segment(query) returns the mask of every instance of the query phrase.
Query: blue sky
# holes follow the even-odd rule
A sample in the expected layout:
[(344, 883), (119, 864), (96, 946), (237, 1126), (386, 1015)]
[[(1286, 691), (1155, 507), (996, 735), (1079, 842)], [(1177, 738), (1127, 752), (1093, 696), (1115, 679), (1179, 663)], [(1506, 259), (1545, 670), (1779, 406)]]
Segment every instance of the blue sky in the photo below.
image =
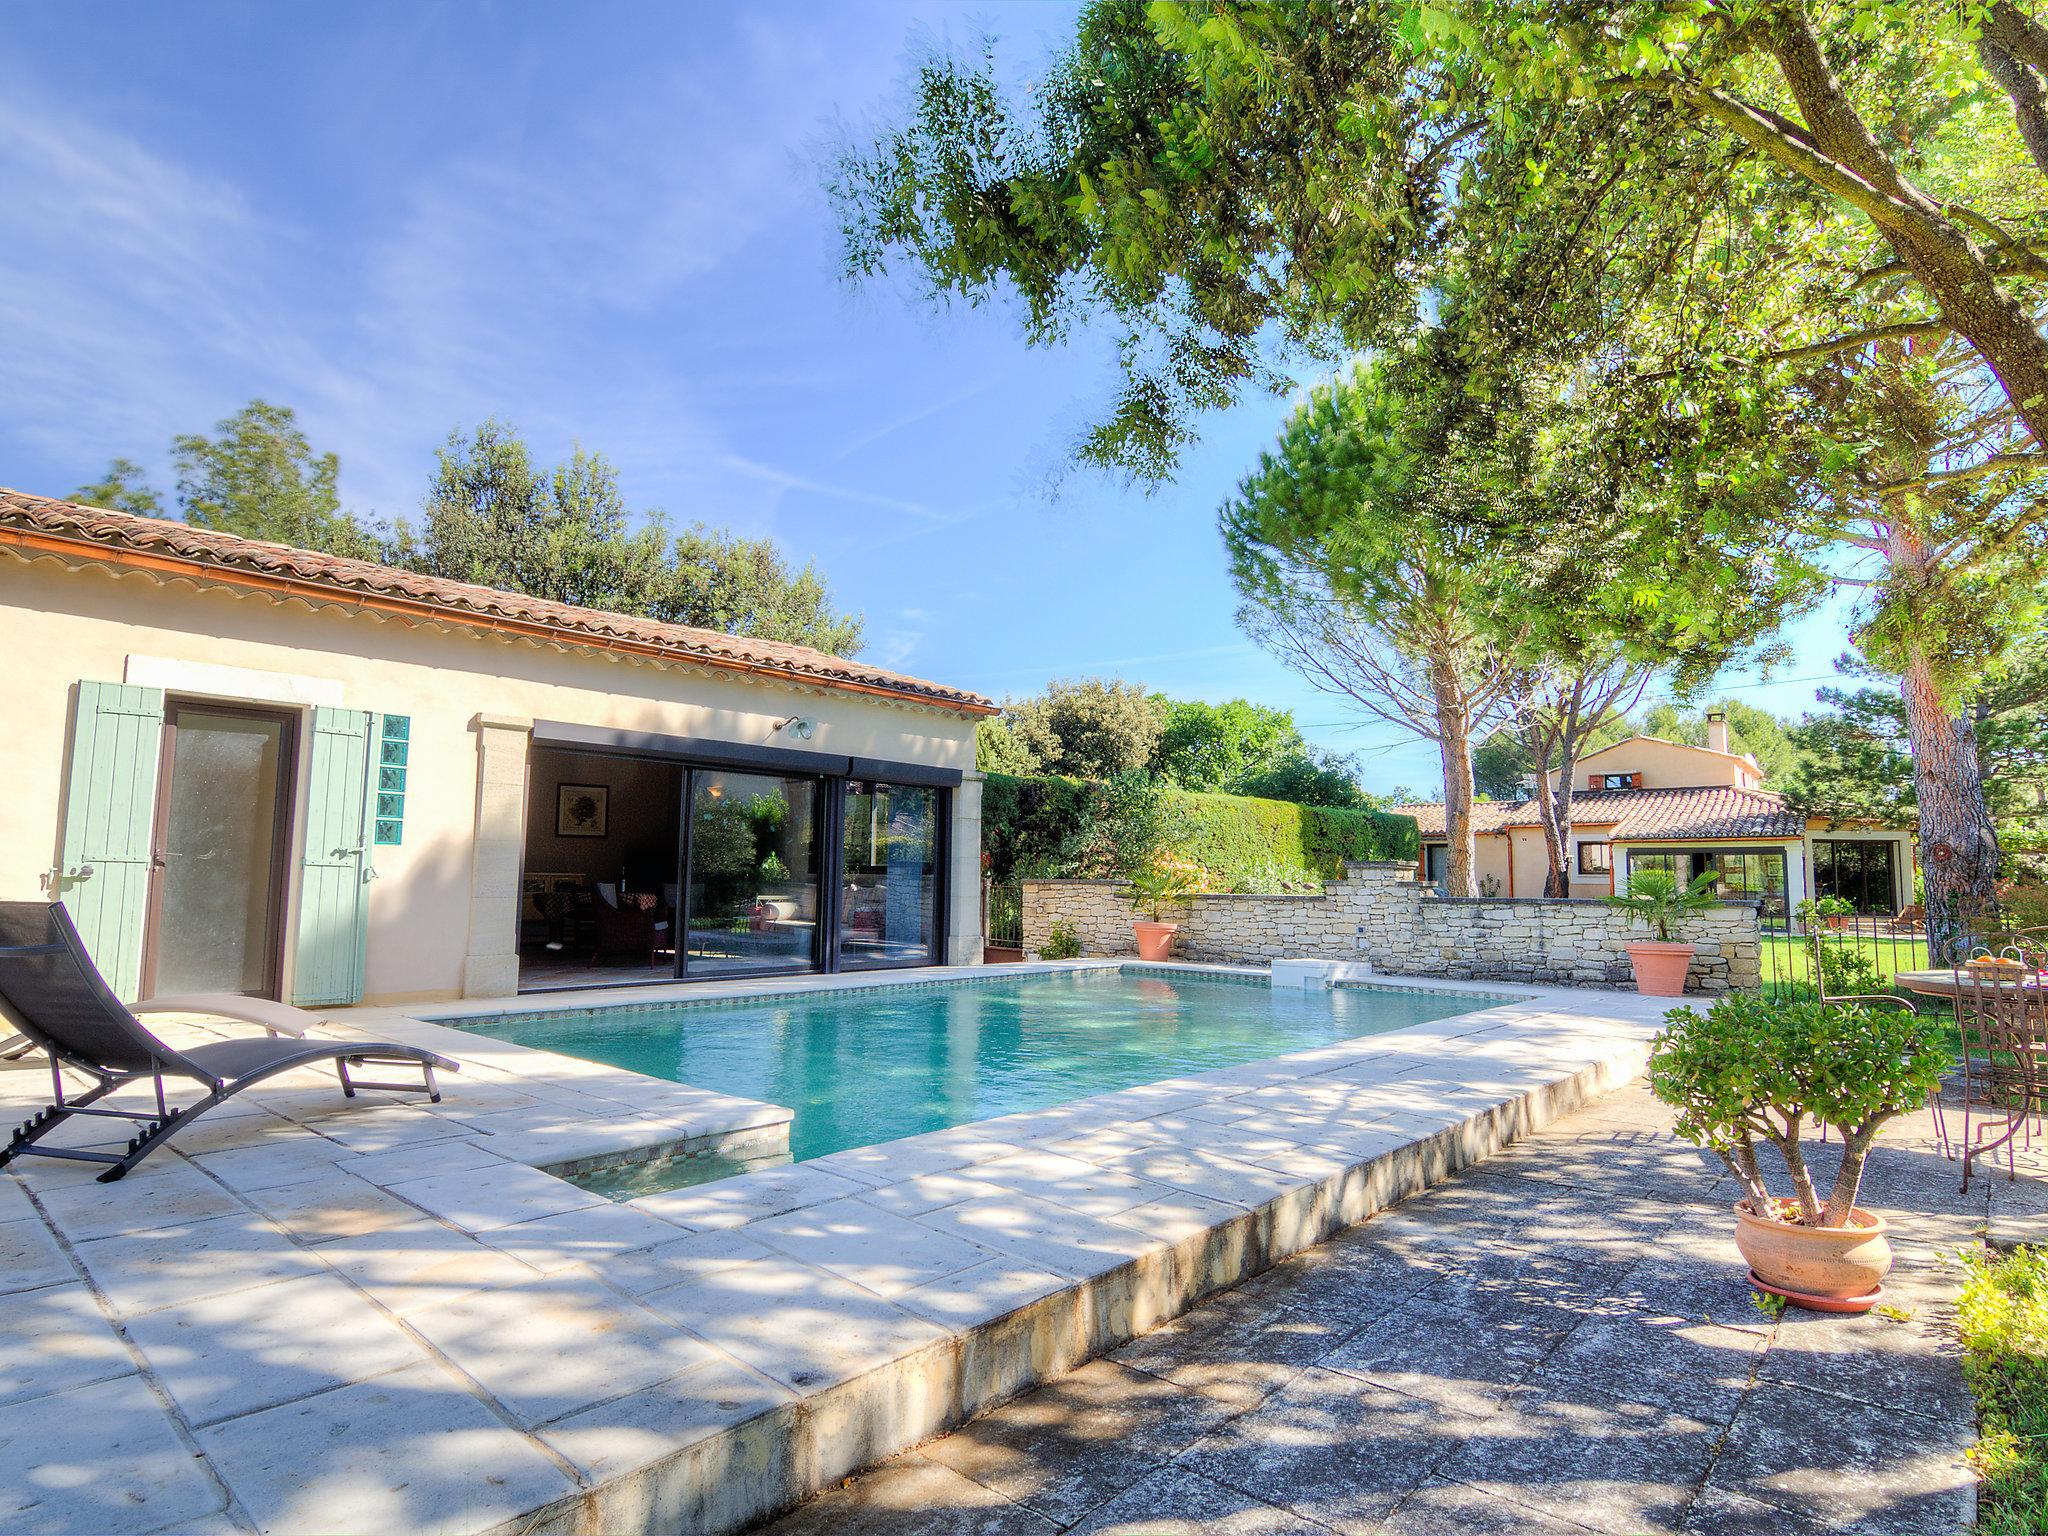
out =
[[(613, 458), (633, 504), (773, 537), (826, 572), (841, 603), (867, 614), (871, 659), (998, 695), (1036, 691), (1051, 676), (1113, 673), (1180, 695), (1290, 705), (1318, 745), (1357, 754), (1368, 785), (1431, 784), (1435, 754), (1301, 683), (1237, 632), (1214, 511), (1284, 416), (1287, 402), (1261, 398), (1211, 420), (1176, 485), (1147, 496), (1080, 474), (1046, 494), (1076, 431), (1108, 396), (1113, 376), (1098, 338), (1059, 352), (1027, 351), (1003, 306), (934, 310), (897, 286), (846, 287), (818, 167), (837, 134), (885, 116), (921, 49), (994, 32), (1022, 68), (1053, 51), (1072, 8), (1034, 4), (177, 5), (11, 6), (0, 33), (0, 475), (0, 484), (63, 495), (127, 454), (169, 488), (167, 444), (260, 396), (295, 407), (315, 445), (341, 455), (343, 498), (357, 512), (390, 519), (414, 513), (438, 442), (492, 414), (516, 423), (548, 458), (577, 443)], [(1798, 714), (1845, 642), (1833, 610), (1795, 630), (1795, 661), (1780, 681), (1728, 680), (1747, 701)]]

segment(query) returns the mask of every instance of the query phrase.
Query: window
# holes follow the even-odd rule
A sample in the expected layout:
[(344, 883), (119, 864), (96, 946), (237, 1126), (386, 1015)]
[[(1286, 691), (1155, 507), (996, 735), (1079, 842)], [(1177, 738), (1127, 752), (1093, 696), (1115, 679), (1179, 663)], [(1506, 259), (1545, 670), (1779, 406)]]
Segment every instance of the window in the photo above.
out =
[(1588, 788), (1593, 791), (1610, 790), (1635, 790), (1643, 788), (1641, 772), (1625, 773), (1598, 773), (1589, 775)]
[(1577, 870), (1583, 874), (1605, 874), (1611, 870), (1611, 845), (1606, 842), (1583, 841), (1578, 844)]
[(1631, 849), (1627, 855), (1628, 876), (1631, 880), (1639, 873), (1646, 869), (1663, 870), (1683, 880), (1684, 876), (1680, 863), (1682, 855), (1666, 852), (1646, 852)]
[(1424, 847), (1424, 876), (1426, 881), (1441, 885), (1446, 877), (1448, 854), (1448, 844), (1429, 844)]
[(1717, 851), (1695, 856), (1694, 870), (1713, 868), (1718, 874), (1717, 893), (1726, 899), (1752, 899), (1760, 902), (1760, 914), (1769, 923), (1786, 917), (1786, 861), (1784, 853), (1778, 850)]

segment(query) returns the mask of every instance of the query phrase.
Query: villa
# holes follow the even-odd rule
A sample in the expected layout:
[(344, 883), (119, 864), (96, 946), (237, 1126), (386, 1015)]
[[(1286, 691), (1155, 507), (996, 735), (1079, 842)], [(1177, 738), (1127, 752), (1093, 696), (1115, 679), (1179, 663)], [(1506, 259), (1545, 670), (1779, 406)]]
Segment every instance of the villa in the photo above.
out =
[(804, 648), (591, 610), (163, 521), (0, 489), (0, 602), (9, 666), (1, 688), (0, 893), (61, 896), (120, 997), (230, 991), (310, 1005), (502, 996), (541, 988), (935, 965), (980, 957), (975, 722), (994, 708), (978, 695)]
[[(1667, 868), (1686, 881), (1710, 868), (1718, 871), (1723, 895), (1761, 897), (1765, 919), (1783, 920), (1808, 897), (1840, 897), (1862, 914), (1894, 915), (1913, 903), (1914, 842), (1910, 829), (1838, 822), (1804, 815), (1763, 784), (1763, 773), (1753, 755), (1731, 753), (1725, 714), (1709, 713), (1704, 748), (1639, 734), (1588, 755), (1579, 764), (1580, 783), (1574, 787), (1568, 857), (1572, 898), (1595, 898), (1624, 889), (1632, 872), (1647, 867)], [(1541, 895), (1549, 862), (1534, 800), (1475, 804), (1476, 874), (1485, 895)], [(1416, 817), (1423, 837), (1419, 869), (1426, 880), (1441, 881), (1448, 849), (1443, 805), (1410, 803), (1396, 808)], [(1546, 774), (1546, 788), (1554, 794), (1558, 769)]]
[[(1969, 1408), (1931, 1337), (1891, 1344), (1884, 1370), (1808, 1392), (1789, 1325), (1760, 1325), (1721, 1213), (1720, 1169), (1670, 1139), (1637, 1082), (1672, 1001), (1612, 986), (1627, 923), (1600, 904), (1437, 902), (1408, 862), (1355, 863), (1319, 893), (1201, 897), (1189, 951), (1237, 936), (1236, 964), (1131, 961), (1131, 903), (1113, 882), (1064, 882), (1092, 912), (1093, 958), (980, 965), (978, 695), (819, 652), (581, 608), (118, 512), (0, 490), (0, 607), (10, 623), (0, 842), (1, 1056), (0, 1286), (10, 1342), (0, 1401), (6, 1529), (164, 1536), (746, 1530), (817, 1495), (777, 1536), (834, 1529), (851, 1503), (898, 1531), (986, 1529), (1144, 1531), (1207, 1509), (1273, 1530), (1281, 1509), (1343, 1510), (1347, 1528), (1431, 1530), (1437, 1502), (1483, 1500), (1486, 1529), (1573, 1515), (1597, 1491), (1605, 1529), (1677, 1528), (1673, 1495), (1784, 1516), (1910, 1509), (1913, 1529), (1955, 1529), (1971, 1495)], [(1882, 909), (1903, 898), (1911, 850), (1901, 833), (1813, 828), (1765, 790), (1750, 759), (1638, 738), (1590, 758), (1573, 853), (1592, 886), (1653, 858), (1796, 898), (1810, 879)], [(1757, 911), (1732, 902), (1696, 919), (1694, 1002), (1758, 980)], [(1525, 895), (1540, 882), (1541, 840), (1494, 806), (1481, 864)], [(1892, 1210), (1892, 1232), (1927, 1249), (1957, 1218)], [(1610, 1471), (1618, 1443), (1655, 1472)]]

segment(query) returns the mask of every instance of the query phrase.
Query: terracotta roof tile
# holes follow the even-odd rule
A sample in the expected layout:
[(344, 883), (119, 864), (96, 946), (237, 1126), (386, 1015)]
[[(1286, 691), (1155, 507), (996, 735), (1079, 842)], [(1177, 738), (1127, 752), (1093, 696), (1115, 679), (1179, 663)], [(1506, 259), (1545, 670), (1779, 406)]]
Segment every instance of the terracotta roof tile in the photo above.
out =
[(191, 566), (232, 583), (237, 579), (288, 583), (305, 598), (327, 593), (341, 600), (436, 610), (450, 619), (557, 641), (761, 673), (822, 686), (887, 695), (977, 713), (993, 713), (993, 703), (980, 695), (799, 646), (581, 607), (392, 568), (383, 565), (0, 488), (0, 549), (26, 541), (6, 534), (35, 534), (41, 547), (76, 545), (82, 551), (128, 552)]
[[(1721, 786), (1702, 786), (1620, 791), (1577, 791), (1571, 799), (1576, 824), (1609, 826), (1614, 840), (1647, 839), (1786, 839), (1802, 836), (1807, 820), (1773, 792)], [(1475, 832), (1486, 834), (1539, 825), (1532, 801), (1479, 803), (1474, 806)], [(1442, 804), (1396, 806), (1399, 812), (1415, 816), (1424, 836), (1444, 836), (1446, 825)]]

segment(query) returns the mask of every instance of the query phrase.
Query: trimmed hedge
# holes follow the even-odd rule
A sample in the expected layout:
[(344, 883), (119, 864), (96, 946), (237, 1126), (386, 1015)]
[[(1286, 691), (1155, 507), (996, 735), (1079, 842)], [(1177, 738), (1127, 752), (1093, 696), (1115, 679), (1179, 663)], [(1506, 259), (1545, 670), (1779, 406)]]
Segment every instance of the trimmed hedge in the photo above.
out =
[(1338, 878), (1346, 861), (1415, 860), (1419, 850), (1419, 828), (1413, 817), (1367, 810), (1307, 806), (1285, 801), (1210, 793), (1168, 792), (1185, 825), (1174, 838), (1172, 850), (1220, 875), (1234, 875), (1266, 864), (1328, 878)]
[(1376, 811), (1307, 806), (1285, 801), (1137, 785), (1120, 780), (1107, 785), (1058, 777), (988, 774), (982, 789), (982, 842), (994, 878), (1057, 877), (1104, 871), (1081, 867), (1093, 855), (1098, 861), (1114, 820), (1130, 825), (1134, 800), (1156, 795), (1163, 850), (1200, 865), (1225, 888), (1278, 875), (1305, 880), (1337, 878), (1345, 861), (1416, 859), (1420, 833), (1412, 817)]

